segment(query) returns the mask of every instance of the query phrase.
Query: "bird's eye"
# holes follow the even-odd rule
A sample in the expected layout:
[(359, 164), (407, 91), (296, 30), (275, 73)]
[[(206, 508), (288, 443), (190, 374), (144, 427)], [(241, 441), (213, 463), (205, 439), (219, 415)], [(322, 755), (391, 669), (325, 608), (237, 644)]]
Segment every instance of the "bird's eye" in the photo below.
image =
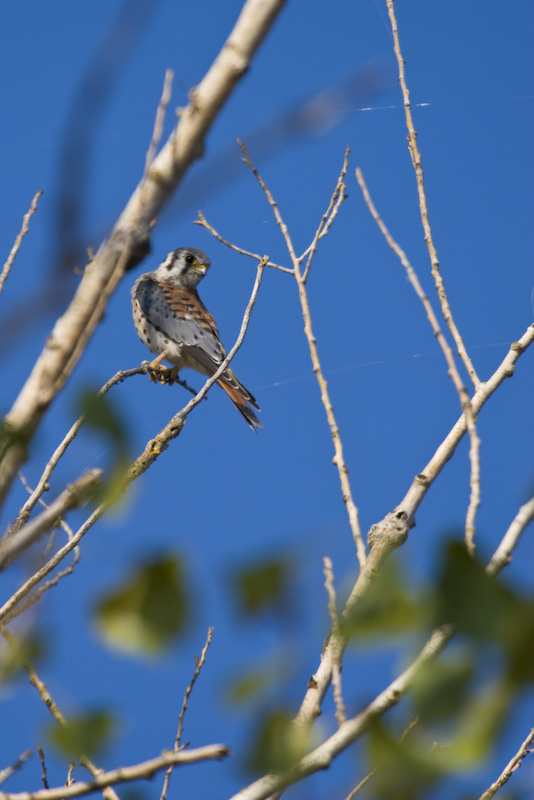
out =
[(195, 263), (196, 259), (195, 258), (191, 253), (187, 253), (185, 257), (185, 259), (186, 263), (190, 264), (190, 265)]

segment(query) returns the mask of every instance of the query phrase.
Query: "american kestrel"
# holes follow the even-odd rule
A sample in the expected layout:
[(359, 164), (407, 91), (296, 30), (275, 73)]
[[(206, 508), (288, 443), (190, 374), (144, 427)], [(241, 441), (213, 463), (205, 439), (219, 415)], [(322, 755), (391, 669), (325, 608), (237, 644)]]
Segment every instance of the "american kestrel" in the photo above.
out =
[[(150, 351), (164, 358), (176, 367), (176, 372), (183, 368), (190, 368), (211, 377), (226, 357), (226, 352), (220, 338), (214, 318), (200, 300), (196, 287), (210, 267), (210, 260), (202, 250), (191, 248), (178, 248), (170, 253), (157, 269), (139, 276), (132, 289), (133, 316), (138, 335)], [(256, 400), (237, 378), (228, 366), (217, 382), (226, 392), (252, 429), (256, 430), (263, 427), (249, 405), (260, 411)]]

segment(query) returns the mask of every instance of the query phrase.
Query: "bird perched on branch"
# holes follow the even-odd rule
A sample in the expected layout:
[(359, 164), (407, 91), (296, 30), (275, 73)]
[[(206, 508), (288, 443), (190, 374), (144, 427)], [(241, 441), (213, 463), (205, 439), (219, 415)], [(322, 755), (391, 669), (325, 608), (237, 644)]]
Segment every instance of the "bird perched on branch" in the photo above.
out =
[[(215, 320), (200, 300), (196, 287), (210, 267), (210, 260), (201, 250), (193, 248), (178, 248), (170, 253), (157, 269), (139, 276), (132, 289), (133, 314), (136, 330), (141, 340), (157, 357), (151, 364), (152, 369), (157, 371), (163, 382), (173, 383), (182, 368), (190, 368), (211, 377), (227, 356), (219, 336)], [(253, 431), (263, 427), (250, 406), (260, 410), (256, 400), (237, 378), (228, 366), (217, 382), (230, 397)], [(175, 366), (170, 370), (158, 367), (163, 358)]]

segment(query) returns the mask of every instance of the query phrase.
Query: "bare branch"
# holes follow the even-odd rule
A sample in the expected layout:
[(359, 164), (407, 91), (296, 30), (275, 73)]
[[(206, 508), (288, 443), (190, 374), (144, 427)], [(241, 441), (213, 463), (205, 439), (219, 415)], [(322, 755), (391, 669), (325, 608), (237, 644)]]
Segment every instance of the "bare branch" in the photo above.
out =
[(511, 555), (521, 535), (528, 524), (534, 520), (534, 496), (528, 502), (521, 506), (516, 516), (507, 530), (488, 567), (488, 572), (493, 575), (509, 564), (511, 560)]
[(42, 747), (39, 743), (38, 746), (38, 751), (42, 769), (41, 779), (43, 783), (44, 788), (48, 790), (49, 786), (47, 776), (47, 772), (44, 751)]
[(50, 589), (57, 585), (61, 579), (72, 573), (80, 558), (80, 551), (79, 547), (75, 545), (73, 558), (70, 564), (62, 570), (58, 572), (55, 576), (37, 589), (24, 603), (20, 603), (24, 596), (30, 592), (32, 587), (29, 588), (25, 593), (18, 597), (18, 600), (11, 609), (11, 611), (5, 613), (0, 619), (7, 624), (8, 623), (39, 601), (40, 597)]
[[(435, 629), (427, 642), (411, 665), (385, 689), (359, 714), (341, 725), (337, 731), (320, 745), (301, 759), (290, 769), (284, 773), (266, 775), (233, 796), (230, 800), (263, 800), (314, 773), (327, 768), (337, 756), (367, 732), (370, 724), (400, 702), (412, 686), (421, 668), (436, 659), (454, 635), (455, 631), (454, 626), (449, 624)], [(368, 570), (374, 551), (374, 547), (365, 566), (360, 574), (360, 578)], [(531, 739), (523, 744), (525, 751), (520, 760), (526, 755)], [(410, 734), (415, 723), (411, 722), (404, 735)], [(490, 574), (490, 563), (485, 570)], [(492, 573), (497, 575), (498, 569)]]
[(421, 156), (417, 144), (417, 135), (414, 127), (410, 103), (410, 97), (405, 78), (405, 63), (401, 53), (398, 29), (394, 9), (394, 0), (387, 0), (387, 5), (393, 36), (395, 53), (397, 60), (399, 72), (399, 83), (402, 91), (406, 122), (408, 133), (408, 147), (415, 172), (421, 217), (424, 233), (425, 242), (427, 246), (431, 263), (431, 269), (444, 318), (450, 330), (457, 348), (458, 353), (468, 373), (476, 390), (480, 382), (474, 367), (464, 345), (463, 341), (454, 321), (442, 278), (440, 272), (440, 267), (436, 249), (433, 240), (429, 219), (427, 202), (424, 185), (424, 179)]
[(33, 544), (63, 516), (66, 512), (83, 504), (100, 484), (100, 478), (103, 470), (93, 469), (79, 478), (75, 483), (69, 485), (48, 508), (20, 530), (12, 533), (9, 530), (0, 545), (0, 571), (22, 552)]
[[(415, 478), (405, 497), (395, 510), (396, 514), (405, 516), (409, 528), (413, 527), (415, 513), (429, 488), (452, 455), (466, 432), (466, 418), (463, 414), (455, 424), (447, 436), (439, 446), (430, 461)], [(526, 329), (522, 337), (511, 345), (509, 350), (502, 362), (490, 378), (485, 383), (480, 383), (471, 400), (471, 405), (475, 416), (504, 381), (513, 375), (516, 361), (534, 341), (534, 323)]]
[(22, 753), (16, 761), (10, 766), (0, 770), (0, 784), (2, 783), (10, 777), (17, 771), (22, 768), (25, 762), (33, 755), (31, 750), (27, 750)]
[(0, 466), (0, 505), (4, 500), (15, 476), (26, 457), (26, 444), (38, 427), (52, 401), (65, 383), (104, 312), (107, 302), (127, 268), (135, 265), (146, 255), (150, 228), (154, 220), (175, 191), (192, 162), (202, 154), (203, 141), (221, 108), (247, 69), (255, 53), (284, 4), (284, 0), (247, 0), (230, 35), (214, 63), (202, 81), (191, 94), (191, 98), (170, 138), (154, 159), (146, 177), (137, 187), (108, 238), (101, 246), (85, 272), (73, 299), (64, 315), (58, 320), (33, 370), (5, 419), (7, 436)]
[[(83, 414), (72, 426), (52, 455), (45, 468), (34, 491), (30, 493), (30, 497), (22, 507), (13, 526), (13, 531), (18, 530), (26, 522), (37, 502), (48, 487), (49, 480), (59, 461), (86, 421)], [(127, 370), (122, 370), (118, 372), (102, 386), (98, 393), (98, 397), (106, 395), (112, 387), (132, 376), (147, 374), (148, 370), (148, 362), (143, 362), (142, 366)]]
[[(328, 384), (323, 375), (313, 330), (305, 278), (301, 271), (301, 264), (306, 254), (310, 256), (306, 269), (308, 269), (315, 250), (310, 249), (297, 258), (287, 226), (282, 217), (275, 200), (262, 178), (254, 166), (244, 145), (238, 142), (244, 155), (243, 159), (256, 178), (270, 205), (287, 247), (293, 266), (294, 275), (297, 283), (304, 322), (304, 331), (309, 347), (313, 370), (321, 392), (321, 398), (327, 417), (335, 453), (333, 463), (337, 468), (342, 491), (343, 500), (346, 506), (350, 525), (357, 552), (360, 568), (364, 565), (367, 555), (358, 519), (358, 511), (353, 499), (348, 473), (348, 467), (344, 460), (341, 437), (328, 391)], [(334, 190), (333, 199), (342, 183), (346, 168), (347, 158), (346, 152), (340, 176)], [(331, 204), (334, 209), (337, 203), (334, 199)], [(342, 189), (339, 189), (339, 196), (343, 195)]]
[[(258, 261), (262, 259), (261, 256), (248, 251), (241, 248), (224, 239), (206, 219), (203, 213), (199, 209), (198, 214), (198, 219), (194, 220), (194, 224), (200, 225), (206, 229), (220, 242), (229, 248), (240, 254), (245, 255)], [(287, 268), (267, 260), (265, 264), (266, 267), (270, 267), (290, 274), (294, 274), (292, 269)]]
[(38, 201), (43, 192), (41, 189), (35, 195), (33, 199), (29, 210), (24, 216), (21, 230), (17, 236), (15, 242), (6, 262), (5, 263), (0, 274), (0, 293), (2, 292), (4, 284), (8, 277), (16, 257), (19, 251), (24, 236), (28, 233), (29, 227), (29, 220), (36, 210)]
[(243, 161), (249, 168), (258, 182), (266, 197), (271, 207), (277, 223), (281, 231), (289, 253), (290, 257), (295, 269), (295, 264), (300, 264), (302, 258), (297, 258), (287, 226), (283, 220), (278, 208), (276, 201), (252, 162), (244, 144), (238, 139), (238, 144), (243, 154)]
[(230, 751), (224, 744), (214, 744), (190, 750), (183, 750), (178, 752), (170, 751), (163, 752), (161, 756), (127, 767), (122, 767), (106, 772), (99, 772), (93, 781), (89, 782), (78, 781), (69, 785), (48, 789), (43, 789), (32, 792), (8, 793), (0, 792), (0, 800), (67, 800), (71, 798), (78, 797), (118, 784), (130, 782), (142, 779), (150, 779), (155, 774), (171, 765), (182, 765), (202, 762), (209, 760), (219, 760), (228, 755)]
[(347, 795), (346, 800), (352, 800), (359, 792), (371, 780), (374, 775), (376, 771), (372, 770), (359, 782), (351, 792)]
[[(347, 601), (343, 614), (349, 614), (353, 606), (365, 592), (389, 554), (404, 542), (410, 529), (415, 523), (415, 514), (430, 487), (453, 454), (466, 432), (466, 417), (462, 414), (422, 472), (415, 477), (410, 488), (401, 503), (381, 521), (372, 526), (368, 536), (371, 548), (367, 561), (358, 578)], [(319, 666), (311, 679), (296, 718), (296, 724), (308, 727), (321, 713), (321, 705), (331, 681), (335, 652), (330, 641), (322, 654)], [(518, 342), (514, 343), (499, 367), (486, 383), (480, 384), (472, 399), (473, 410), (476, 415), (486, 402), (506, 378), (513, 376), (515, 362), (534, 340), (534, 323), (527, 330)]]
[(534, 741), (534, 729), (533, 727), (518, 751), (506, 766), (497, 780), (480, 796), (479, 800), (490, 800), (494, 797), (498, 790), (508, 782), (514, 771), (518, 769), (527, 755), (533, 752), (531, 746)]
[(70, 541), (57, 551), (51, 559), (31, 576), (4, 604), (0, 609), (0, 622), (4, 622), (14, 616), (14, 610), (23, 598), (27, 596), (35, 586), (55, 568), (70, 552), (76, 548), (80, 541), (92, 526), (99, 519), (103, 512), (102, 507), (98, 507), (78, 530)]
[[(28, 675), (30, 683), (34, 686), (46, 707), (58, 725), (64, 726), (68, 723), (66, 719), (52, 697), (46, 685), (40, 678), (31, 662), (25, 661), (23, 665)], [(86, 768), (95, 779), (102, 772), (86, 755), (80, 758), (80, 764)], [(0, 632), (9, 645), (16, 651), (18, 648), (18, 643), (16, 639), (4, 625), (0, 625)], [(109, 787), (104, 787), (103, 794), (106, 800), (120, 800), (113, 789)], [(46, 779), (46, 772), (44, 768), (44, 754), (41, 759), (43, 766), (43, 775), (45, 781)]]
[(305, 283), (307, 280), (312, 261), (316, 251), (319, 240), (328, 234), (328, 232), (338, 212), (341, 205), (346, 197), (346, 188), (344, 180), (348, 167), (348, 160), (350, 151), (350, 147), (347, 146), (343, 164), (336, 186), (326, 211), (323, 215), (312, 242), (302, 255), (301, 259), (308, 255), (307, 263), (304, 270), (303, 277)]
[(434, 632), (427, 643), (413, 663), (368, 705), (366, 709), (355, 717), (343, 723), (336, 732), (320, 745), (297, 762), (291, 769), (284, 773), (266, 775), (234, 795), (230, 800), (263, 800), (278, 791), (320, 770), (326, 769), (339, 754), (366, 733), (371, 722), (380, 717), (399, 702), (409, 689), (421, 667), (437, 657), (451, 637), (453, 631), (451, 626), (443, 626)]
[(448, 344), (442, 331), (429, 299), (422, 287), (417, 274), (399, 244), (394, 240), (377, 210), (372, 200), (361, 170), (356, 168), (356, 177), (366, 203), (383, 236), (404, 267), (411, 285), (422, 303), (435, 336), (441, 348), (446, 360), (449, 374), (459, 395), (461, 406), (465, 416), (467, 428), (470, 438), (470, 449), (469, 454), (471, 467), (470, 480), (471, 495), (466, 517), (465, 534), (466, 542), (469, 552), (474, 553), (475, 516), (480, 503), (480, 460), (479, 455), (480, 441), (476, 428), (475, 417), (466, 388), (457, 369), (452, 351)]
[(165, 74), (163, 90), (156, 114), (152, 138), (146, 156), (144, 173), (142, 181), (146, 181), (151, 166), (155, 156), (162, 137), (164, 121), (165, 121), (166, 111), (170, 101), (172, 92), (172, 84), (174, 77), (174, 72), (168, 68)]
[(336, 709), (336, 718), (339, 726), (346, 721), (346, 710), (343, 701), (341, 679), (341, 658), (343, 647), (340, 637), (339, 630), (339, 621), (337, 611), (336, 594), (334, 584), (333, 566), (330, 557), (324, 557), (323, 561), (324, 565), (325, 585), (328, 597), (328, 609), (331, 621), (332, 631), (332, 645), (333, 649), (338, 651), (334, 655), (332, 675), (332, 681), (334, 692), (334, 698)]
[[(181, 710), (179, 715), (178, 724), (178, 728), (173, 751), (177, 752), (183, 749), (186, 745), (181, 745), (181, 738), (183, 731), (183, 723), (186, 711), (188, 707), (188, 702), (195, 683), (199, 676), (206, 659), (207, 652), (211, 642), (214, 629), (209, 627), (206, 642), (201, 653), (200, 658), (195, 657), (196, 665), (195, 671), (191, 680), (185, 692)], [(170, 765), (166, 772), (162, 790), (160, 800), (166, 800), (169, 785), (171, 776), (174, 769), (174, 765)]]

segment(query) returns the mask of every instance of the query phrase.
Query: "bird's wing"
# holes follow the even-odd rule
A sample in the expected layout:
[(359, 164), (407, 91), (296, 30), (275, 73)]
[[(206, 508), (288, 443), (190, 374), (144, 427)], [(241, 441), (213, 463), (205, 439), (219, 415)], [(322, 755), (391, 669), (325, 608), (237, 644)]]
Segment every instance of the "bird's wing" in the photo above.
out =
[(196, 359), (209, 373), (213, 374), (227, 355), (220, 340), (216, 324), (212, 316), (203, 305), (195, 290), (190, 290), (183, 287), (157, 282), (150, 278), (139, 280), (135, 296), (142, 312), (152, 324), (173, 341), (184, 347), (188, 355)]
[[(220, 340), (218, 331), (214, 318), (202, 303), (196, 291), (173, 285), (155, 281), (150, 277), (138, 280), (134, 293), (142, 312), (152, 324), (173, 341), (177, 343), (206, 370), (207, 374), (213, 375), (226, 356), (226, 352)], [(229, 387), (258, 410), (261, 410), (254, 397), (238, 379), (229, 367), (224, 372), (218, 382)], [(232, 393), (228, 392), (240, 410), (251, 424), (250, 420), (240, 407)], [(251, 411), (252, 419), (257, 421)]]

